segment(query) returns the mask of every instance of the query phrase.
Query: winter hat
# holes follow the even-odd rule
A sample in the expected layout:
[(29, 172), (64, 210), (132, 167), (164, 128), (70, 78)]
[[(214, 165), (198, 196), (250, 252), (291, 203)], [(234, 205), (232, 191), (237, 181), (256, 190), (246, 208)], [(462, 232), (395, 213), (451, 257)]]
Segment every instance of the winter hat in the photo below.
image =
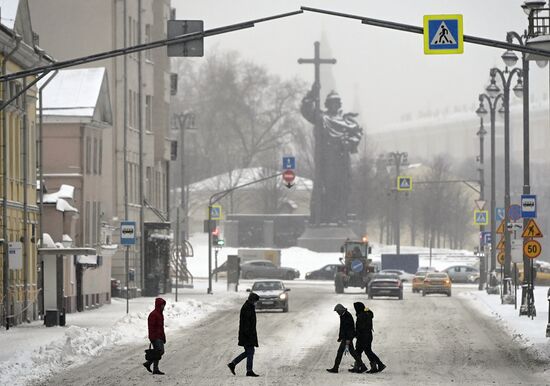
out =
[(248, 297), (248, 300), (252, 302), (255, 302), (259, 300), (259, 295), (258, 295), (255, 293), (251, 292)]
[(365, 307), (364, 303), (360, 302), (355, 302), (354, 305), (354, 307), (357, 313), (359, 313), (365, 311), (366, 307)]
[(337, 313), (343, 312), (347, 310), (342, 304), (339, 303), (335, 305), (334, 310), (334, 311), (339, 312)]

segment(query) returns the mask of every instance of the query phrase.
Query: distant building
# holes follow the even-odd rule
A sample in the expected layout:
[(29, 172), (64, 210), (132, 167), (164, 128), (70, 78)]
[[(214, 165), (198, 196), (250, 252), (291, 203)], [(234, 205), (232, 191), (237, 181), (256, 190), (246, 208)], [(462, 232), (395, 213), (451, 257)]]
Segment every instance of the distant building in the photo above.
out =
[[(36, 101), (37, 89), (34, 85), (4, 109), (0, 119), (0, 224), (0, 263), (0, 297), (3, 301), (0, 307), (0, 323), (5, 326), (6, 316), (10, 314), (10, 323), (19, 323), (24, 320), (36, 319), (38, 315), (38, 296), (37, 271), (38, 261), (36, 243), (38, 237), (38, 208), (36, 204), (36, 141), (37, 137), (36, 122)], [(28, 5), (26, 0), (0, 0), (0, 67), (3, 74), (13, 73), (35, 66), (47, 64), (51, 59), (38, 47), (31, 25)], [(0, 83), (3, 103), (20, 91), (36, 77), (30, 77)], [(9, 251), (10, 259), (5, 258)]]

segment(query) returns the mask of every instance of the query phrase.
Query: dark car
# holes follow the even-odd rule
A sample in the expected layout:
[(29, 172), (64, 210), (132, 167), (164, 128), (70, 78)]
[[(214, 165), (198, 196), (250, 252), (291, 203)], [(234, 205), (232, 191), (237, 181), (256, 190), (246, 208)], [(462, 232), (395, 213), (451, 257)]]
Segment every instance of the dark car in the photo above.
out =
[(344, 266), (341, 264), (329, 264), (317, 270), (309, 272), (305, 274), (305, 280), (334, 280), (335, 275), (339, 268)]
[(241, 264), (241, 277), (245, 279), (266, 278), (272, 278), (288, 280), (293, 280), (300, 277), (300, 272), (296, 269), (285, 267), (278, 267), (269, 260), (251, 260)]
[(369, 283), (368, 292), (368, 298), (372, 299), (376, 296), (383, 296), (398, 297), (401, 301), (403, 298), (403, 286), (402, 282), (397, 275), (389, 274), (376, 274)]
[(259, 300), (256, 304), (256, 309), (282, 309), (283, 312), (288, 312), (289, 308), (289, 293), (290, 289), (286, 288), (285, 287), (283, 282), (279, 280), (263, 280), (254, 282), (251, 289), (247, 289), (247, 293), (251, 291), (255, 293), (259, 296)]

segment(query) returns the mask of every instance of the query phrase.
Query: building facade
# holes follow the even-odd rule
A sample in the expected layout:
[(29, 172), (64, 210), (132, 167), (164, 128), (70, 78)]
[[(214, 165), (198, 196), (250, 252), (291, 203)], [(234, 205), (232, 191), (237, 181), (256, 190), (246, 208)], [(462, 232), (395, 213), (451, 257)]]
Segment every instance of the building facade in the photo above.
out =
[[(164, 48), (152, 50), (86, 64), (86, 67), (95, 66), (106, 68), (109, 81), (110, 99), (112, 103), (113, 130), (103, 132), (103, 165), (102, 176), (109, 181), (102, 186), (101, 222), (115, 229), (113, 243), (118, 243), (120, 221), (127, 219), (137, 222), (137, 244), (130, 249), (129, 261), (131, 273), (129, 286), (135, 294), (144, 282), (142, 247), (143, 243), (141, 223), (160, 220), (150, 207), (167, 216), (168, 201), (167, 197), (169, 148), (168, 134), (170, 91), (170, 64)], [(30, 5), (41, 44), (59, 60), (79, 57), (166, 38), (166, 23), (170, 16), (170, 0), (99, 0), (91, 2), (60, 0), (53, 2), (31, 0)], [(125, 250), (121, 248), (113, 257), (112, 276), (125, 284)]]
[[(38, 296), (37, 269), (38, 263), (36, 243), (38, 232), (38, 208), (36, 204), (36, 103), (37, 87), (31, 87), (1, 111), (0, 122), (0, 198), (2, 212), (0, 216), (0, 226), (2, 230), (0, 237), (2, 246), (0, 254), (1, 265), (0, 288), (0, 297), (3, 301), (0, 310), (0, 323), (4, 326), (8, 317), (10, 324), (17, 324), (24, 320), (32, 320), (38, 317)], [(2, 74), (14, 73), (34, 66), (47, 64), (50, 60), (37, 45), (31, 25), (27, 1), (13, 1), (2, 0), (0, 4), (0, 55)], [(0, 83), (2, 100), (6, 101), (23, 89), (36, 78), (33, 76)]]

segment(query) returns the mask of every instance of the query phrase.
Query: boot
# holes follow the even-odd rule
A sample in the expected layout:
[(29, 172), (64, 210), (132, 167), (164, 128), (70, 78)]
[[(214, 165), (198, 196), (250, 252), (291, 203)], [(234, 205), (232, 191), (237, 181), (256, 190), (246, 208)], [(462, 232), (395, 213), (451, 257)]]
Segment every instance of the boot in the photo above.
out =
[(251, 370), (249, 371), (247, 371), (246, 376), (253, 377), (259, 377), (259, 375), (255, 373)]
[(157, 368), (154, 368), (153, 373), (155, 375), (165, 375), (165, 373), (161, 371)]
[(377, 364), (373, 362), (370, 362), (371, 369), (368, 371), (366, 372), (369, 373), (374, 373), (378, 372)]
[(143, 365), (147, 370), (148, 372), (152, 373), (151, 366), (150, 368), (151, 364), (152, 363), (146, 362), (144, 362)]
[(327, 372), (332, 373), (338, 373), (338, 368), (336, 367), (332, 367), (334, 368), (326, 369)]
[(379, 363), (377, 367), (377, 372), (382, 372), (386, 367), (386, 365), (382, 363)]
[(235, 364), (231, 362), (232, 363), (228, 363), (227, 365), (233, 375), (237, 375), (235, 373), (235, 369), (236, 365)]
[(363, 362), (359, 367), (356, 372), (359, 373), (363, 373), (367, 371), (368, 369), (367, 367)]

